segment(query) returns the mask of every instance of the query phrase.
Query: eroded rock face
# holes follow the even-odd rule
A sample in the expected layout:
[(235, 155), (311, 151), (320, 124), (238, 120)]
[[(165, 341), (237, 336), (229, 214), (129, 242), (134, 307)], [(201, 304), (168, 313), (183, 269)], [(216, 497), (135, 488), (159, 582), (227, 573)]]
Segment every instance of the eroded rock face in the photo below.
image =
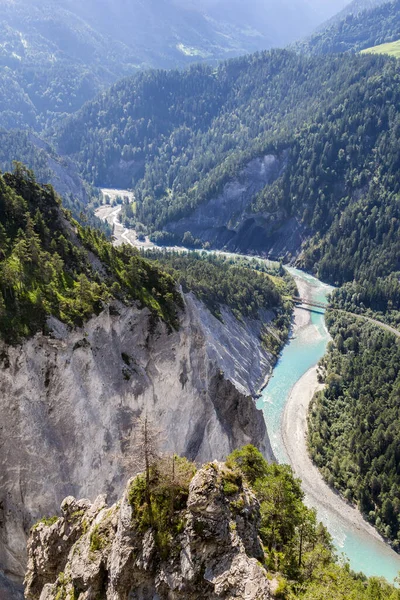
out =
[[(83, 330), (69, 332), (59, 323), (53, 322), (54, 337), (38, 336), (18, 348), (0, 347), (0, 407), (2, 418), (0, 424), (0, 571), (14, 582), (21, 583), (26, 569), (26, 540), (31, 526), (40, 518), (57, 514), (61, 501), (68, 496), (95, 498), (104, 491), (113, 503), (122, 493), (126, 478), (119, 459), (124, 450), (123, 440), (130, 434), (133, 418), (145, 413), (165, 431), (164, 450), (186, 456), (201, 463), (216, 459), (223, 459), (236, 447), (251, 443), (259, 447), (268, 458), (272, 456), (262, 413), (256, 409), (253, 397), (272, 368), (273, 358), (262, 348), (258, 335), (259, 324), (248, 322), (241, 324), (228, 311), (224, 312), (224, 324), (217, 320), (193, 296), (188, 296), (179, 331), (170, 332), (163, 323), (155, 322), (148, 311), (116, 305), (91, 320)], [(17, 596), (5, 593), (3, 600), (11, 600)]]
[(288, 216), (283, 210), (273, 213), (254, 213), (251, 206), (257, 195), (262, 189), (272, 184), (285, 170), (288, 158), (288, 152), (284, 151), (279, 155), (267, 155), (250, 161), (237, 178), (229, 182), (225, 185), (222, 193), (197, 207), (190, 215), (166, 225), (165, 230), (182, 238), (187, 231), (191, 232), (195, 239), (210, 243), (212, 247), (223, 249), (233, 252), (243, 252), (267, 255), (274, 257), (289, 257), (297, 255), (310, 232), (298, 218)]
[(266, 572), (258, 561), (263, 559), (263, 551), (258, 536), (259, 506), (255, 497), (246, 485), (241, 483), (235, 493), (224, 491), (224, 482), (231, 472), (223, 464), (215, 462), (200, 470), (194, 477), (190, 485), (187, 507), (179, 514), (184, 528), (170, 538), (167, 550), (161, 551), (152, 529), (141, 532), (137, 525), (136, 516), (129, 499), (130, 483), (121, 501), (110, 508), (105, 506), (104, 497), (99, 497), (94, 505), (68, 498), (63, 502), (61, 518), (51, 526), (40, 524), (33, 531), (28, 543), (29, 559), (26, 580), (26, 599), (31, 600), (55, 600), (59, 598), (86, 600), (93, 598), (104, 598), (108, 600), (211, 600), (218, 599), (267, 600), (271, 598), (270, 585)]

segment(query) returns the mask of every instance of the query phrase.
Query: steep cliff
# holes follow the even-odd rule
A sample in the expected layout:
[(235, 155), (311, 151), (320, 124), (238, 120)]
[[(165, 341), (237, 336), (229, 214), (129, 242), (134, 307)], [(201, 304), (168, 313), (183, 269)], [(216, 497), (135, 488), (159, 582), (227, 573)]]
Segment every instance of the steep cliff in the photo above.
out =
[[(272, 456), (263, 416), (255, 407), (254, 397), (271, 371), (274, 358), (263, 346), (260, 338), (269, 339), (264, 327), (278, 315), (277, 325), (282, 312), (283, 299), (274, 282), (247, 287), (246, 293), (232, 270), (226, 301), (231, 307), (220, 306), (218, 320), (193, 294), (182, 295), (174, 278), (129, 246), (114, 248), (105, 236), (93, 229), (81, 227), (64, 212), (52, 188), (36, 184), (33, 174), (20, 167), (0, 178), (0, 582), (1, 600), (18, 597), (11, 584), (21, 584), (26, 564), (26, 537), (36, 519), (55, 513), (63, 498), (70, 495), (93, 498), (105, 491), (113, 502), (121, 493), (126, 476), (123, 458), (135, 418), (144, 414), (163, 429), (163, 449), (199, 461), (222, 459), (236, 447), (252, 442), (268, 457)], [(234, 310), (239, 296), (244, 309), (250, 303), (258, 308), (252, 312)], [(265, 273), (252, 274), (264, 282)], [(251, 302), (255, 294), (259, 304)]]
[(25, 548), (27, 532), (33, 523), (44, 515), (54, 514), (63, 498), (69, 495), (93, 498), (106, 490), (112, 502), (121, 493), (125, 476), (118, 457), (123, 451), (123, 441), (131, 429), (133, 417), (145, 413), (166, 432), (164, 448), (198, 461), (224, 458), (233, 448), (249, 443), (257, 445), (265, 455), (272, 457), (262, 413), (256, 409), (253, 397), (272, 368), (273, 358), (262, 346), (259, 336), (261, 323), (250, 321), (241, 323), (227, 310), (223, 311), (224, 322), (219, 321), (191, 295), (186, 295), (179, 331), (170, 332), (164, 322), (155, 320), (148, 309), (141, 310), (116, 303), (86, 324), (85, 328), (70, 332), (58, 321), (51, 319), (52, 337), (39, 335), (17, 347), (2, 346), (0, 350), (0, 409), (2, 416), (0, 435), (0, 565), (12, 580), (20, 582), (25, 570), (26, 559)]
[(96, 597), (117, 600), (128, 598), (144, 600), (162, 599), (177, 600), (213, 600), (218, 598), (251, 600), (271, 598), (270, 585), (266, 572), (258, 561), (263, 559), (263, 550), (258, 535), (260, 516), (258, 500), (244, 482), (237, 485), (227, 494), (227, 482), (239, 476), (222, 464), (214, 462), (198, 472), (190, 483), (187, 499), (179, 514), (175, 515), (178, 525), (171, 533), (167, 542), (158, 538), (153, 527), (145, 531), (141, 528), (132, 498), (137, 482), (131, 480), (121, 501), (110, 508), (106, 505), (104, 497), (100, 496), (92, 506), (87, 500), (77, 501), (71, 497), (65, 499), (62, 505), (62, 517), (52, 525), (39, 524), (32, 532), (29, 543), (29, 563), (26, 581), (26, 597), (30, 600), (53, 600), (60, 598), (88, 599)]
[(362, 577), (336, 557), (329, 534), (317, 521), (315, 512), (304, 505), (302, 488), (288, 466), (267, 463), (254, 447), (247, 446), (230, 454), (225, 464), (213, 461), (197, 471), (193, 463), (175, 456), (159, 458), (151, 463), (149, 469), (129, 481), (122, 499), (111, 507), (107, 506), (105, 496), (99, 496), (95, 502), (67, 497), (61, 505), (61, 516), (40, 522), (32, 529), (28, 544), (29, 559), (25, 585), (26, 600), (270, 600), (274, 598), (334, 600), (400, 600), (400, 591), (383, 579)]

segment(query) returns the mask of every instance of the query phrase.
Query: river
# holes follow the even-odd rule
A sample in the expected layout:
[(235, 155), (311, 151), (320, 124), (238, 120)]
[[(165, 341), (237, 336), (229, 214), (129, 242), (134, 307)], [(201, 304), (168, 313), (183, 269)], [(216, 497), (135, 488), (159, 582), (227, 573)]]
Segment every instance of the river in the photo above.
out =
[[(393, 551), (362, 518), (359, 512), (349, 506), (326, 486), (307, 454), (304, 432), (307, 406), (312, 395), (318, 386), (315, 367), (325, 353), (330, 338), (321, 312), (312, 312), (298, 308), (295, 314), (296, 321), (292, 338), (285, 348), (274, 370), (273, 376), (258, 402), (264, 413), (274, 454), (279, 462), (291, 464), (295, 474), (302, 479), (307, 504), (316, 508), (318, 517), (327, 527), (333, 537), (338, 554), (345, 553), (353, 570), (363, 572), (369, 576), (382, 576), (392, 582), (400, 570), (400, 556)], [(295, 277), (299, 287), (301, 296), (306, 296), (324, 304), (331, 288), (309, 275), (290, 267), (289, 272)]]
[[(338, 554), (345, 554), (353, 570), (363, 572), (369, 576), (382, 576), (392, 582), (400, 570), (400, 556), (395, 553), (362, 518), (359, 512), (350, 507), (327, 486), (308, 456), (304, 435), (307, 410), (310, 398), (318, 387), (315, 367), (325, 353), (330, 337), (325, 326), (324, 315), (317, 310), (313, 312), (299, 308), (295, 309), (295, 325), (292, 337), (284, 349), (258, 405), (264, 413), (274, 454), (280, 463), (290, 463), (296, 475), (301, 478), (307, 504), (316, 508), (319, 519), (326, 525), (333, 538)], [(139, 243), (134, 231), (127, 229), (117, 221), (120, 207), (102, 206), (97, 212), (97, 216), (113, 225), (117, 244), (128, 243), (136, 246), (152, 247), (151, 242)], [(325, 303), (331, 288), (313, 277), (296, 269), (288, 268), (289, 272), (295, 277), (301, 296)]]

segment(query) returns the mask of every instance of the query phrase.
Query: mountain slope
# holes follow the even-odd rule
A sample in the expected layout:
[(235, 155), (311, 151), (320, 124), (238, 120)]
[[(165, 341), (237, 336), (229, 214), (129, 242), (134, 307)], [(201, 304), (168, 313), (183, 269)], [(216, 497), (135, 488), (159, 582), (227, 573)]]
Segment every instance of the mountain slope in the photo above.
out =
[[(276, 256), (304, 253), (303, 264), (331, 282), (340, 283), (360, 277), (367, 267), (376, 277), (400, 269), (397, 230), (399, 220), (396, 135), (400, 116), (398, 111), (400, 92), (398, 65), (394, 60), (380, 56), (302, 57), (286, 51), (273, 51), (227, 62), (217, 69), (194, 67), (183, 73), (150, 72), (122, 82), (90, 104), (66, 123), (59, 133), (59, 150), (77, 159), (87, 177), (93, 176), (96, 184), (113, 186), (134, 184), (137, 204), (136, 221), (144, 223), (151, 232), (163, 230), (154, 237), (168, 242), (181, 242), (187, 231), (202, 242), (234, 250), (266, 252)], [(352, 243), (341, 234), (345, 231)]]
[(306, 1), (284, 2), (252, 0), (245, 5), (237, 0), (233, 3), (220, 0), (188, 3), (178, 0), (118, 1), (36, 0), (0, 0), (0, 33), (3, 41), (0, 50), (0, 125), (6, 128), (28, 126), (40, 130), (78, 109), (88, 100), (123, 76), (131, 74), (144, 67), (181, 67), (193, 62), (218, 60), (274, 46), (287, 44), (311, 31), (333, 9), (333, 2), (327, 2), (323, 9), (317, 9)]
[[(81, 3), (74, 0), (63, 0), (62, 4), (78, 14), (97, 28), (132, 47), (132, 34), (135, 39), (134, 43), (144, 53), (156, 55), (161, 45), (169, 50), (163, 54), (168, 58), (168, 53), (181, 45), (197, 49), (213, 58), (228, 56), (233, 53), (264, 49), (273, 46), (284, 45), (302, 35), (304, 31), (309, 31), (326, 18), (336, 13), (338, 9), (345, 5), (345, 1), (288, 0), (278, 3), (274, 0), (252, 0), (244, 4), (239, 0), (149, 0), (145, 3), (122, 0), (91, 0)], [(168, 66), (163, 64), (158, 61), (158, 66)]]
[[(32, 174), (18, 167), (15, 173), (0, 177), (0, 412), (7, 427), (0, 427), (0, 588), (2, 600), (15, 600), (10, 580), (20, 586), (26, 565), (26, 531), (43, 513), (52, 514), (66, 495), (96, 496), (105, 489), (115, 500), (125, 482), (120, 460), (129, 452), (125, 443), (136, 417), (146, 415), (169, 434), (160, 440), (162, 449), (202, 461), (225, 458), (234, 448), (251, 442), (273, 459), (264, 419), (254, 400), (270, 373), (287, 334), (292, 306), (281, 297), (290, 295), (283, 280), (254, 269), (250, 264), (237, 266), (226, 261), (187, 257), (184, 262), (186, 273), (185, 294), (178, 292), (175, 279), (127, 245), (115, 248), (96, 230), (81, 227), (62, 210), (52, 188), (36, 184)], [(210, 298), (212, 313), (201, 300), (202, 293)], [(173, 275), (179, 277), (183, 264), (174, 264)], [(223, 280), (225, 296), (216, 285)]]
[(40, 330), (45, 331), (48, 317), (55, 317), (69, 326), (81, 325), (92, 315), (101, 311), (105, 302), (115, 298), (127, 301), (138, 301), (174, 324), (176, 320), (176, 310), (182, 301), (172, 278), (155, 268), (128, 249), (114, 249), (102, 234), (88, 228), (82, 228), (61, 211), (60, 202), (51, 186), (41, 186), (36, 183), (33, 173), (25, 171), (20, 165), (13, 174), (6, 173), (0, 180), (0, 336), (8, 342), (15, 342)]
[(395, 0), (383, 4), (371, 9), (346, 15), (341, 19), (320, 30), (308, 39), (296, 45), (296, 49), (309, 54), (326, 54), (338, 52), (358, 51), (384, 43), (400, 39), (400, 4), (399, 0)]
[(54, 119), (73, 112), (102, 89), (124, 75), (135, 72), (137, 65), (136, 59), (127, 47), (97, 32), (77, 16), (54, 3), (1, 0), (0, 30), (2, 39), (0, 54), (1, 116), (0, 125), (7, 128), (28, 126), (39, 129), (49, 125)]
[(363, 12), (372, 10), (377, 7), (386, 3), (391, 0), (353, 0), (345, 5), (341, 10), (337, 11), (333, 16), (317, 28), (322, 31), (330, 26), (338, 23), (350, 15), (356, 15)]

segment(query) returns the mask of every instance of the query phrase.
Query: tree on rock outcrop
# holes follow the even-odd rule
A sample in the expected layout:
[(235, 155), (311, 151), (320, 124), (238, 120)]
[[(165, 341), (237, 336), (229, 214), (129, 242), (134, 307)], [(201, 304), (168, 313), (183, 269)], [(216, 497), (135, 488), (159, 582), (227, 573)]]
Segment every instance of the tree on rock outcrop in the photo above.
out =
[(160, 462), (162, 458), (160, 447), (163, 439), (163, 430), (159, 428), (146, 415), (143, 417), (138, 417), (133, 421), (131, 434), (127, 441), (127, 443), (122, 461), (125, 470), (131, 474), (135, 474), (139, 472), (143, 472), (145, 477), (145, 486), (144, 493), (145, 499), (148, 509), (150, 524), (154, 523), (151, 504), (151, 481), (152, 473)]

